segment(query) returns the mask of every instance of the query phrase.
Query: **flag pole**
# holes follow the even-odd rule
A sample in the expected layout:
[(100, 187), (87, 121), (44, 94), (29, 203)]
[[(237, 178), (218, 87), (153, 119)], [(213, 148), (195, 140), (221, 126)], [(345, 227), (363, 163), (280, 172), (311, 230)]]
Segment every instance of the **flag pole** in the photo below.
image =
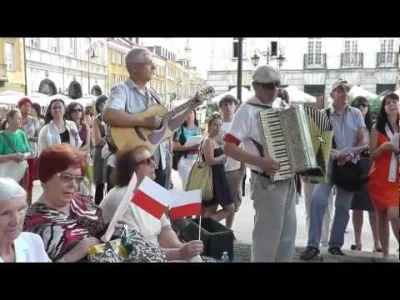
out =
[(199, 240), (201, 240), (201, 225), (202, 217), (200, 214), (199, 225)]

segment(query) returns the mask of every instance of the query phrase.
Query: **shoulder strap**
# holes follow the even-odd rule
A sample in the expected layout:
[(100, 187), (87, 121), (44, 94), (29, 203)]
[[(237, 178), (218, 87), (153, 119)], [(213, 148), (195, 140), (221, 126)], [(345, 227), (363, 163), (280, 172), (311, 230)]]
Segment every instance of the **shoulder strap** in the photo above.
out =
[(265, 109), (270, 109), (273, 107), (264, 105), (248, 102), (244, 103), (250, 105), (257, 107), (259, 107)]
[[(333, 135), (332, 140), (332, 148), (334, 149), (338, 148), (336, 146), (335, 138)], [(328, 109), (325, 109), (326, 114), (329, 119), (331, 119), (330, 108), (326, 108)]]
[(256, 147), (259, 152), (261, 157), (265, 157), (263, 146), (258, 142), (256, 141), (252, 138), (250, 138), (250, 139)]
[(158, 103), (161, 105), (164, 105), (161, 101), (157, 94), (150, 88), (148, 90), (151, 95), (156, 101)]
[(0, 134), (3, 138), (5, 141), (9, 146), (15, 153), (18, 153), (18, 151), (16, 150), (7, 136), (4, 132), (3, 130)]

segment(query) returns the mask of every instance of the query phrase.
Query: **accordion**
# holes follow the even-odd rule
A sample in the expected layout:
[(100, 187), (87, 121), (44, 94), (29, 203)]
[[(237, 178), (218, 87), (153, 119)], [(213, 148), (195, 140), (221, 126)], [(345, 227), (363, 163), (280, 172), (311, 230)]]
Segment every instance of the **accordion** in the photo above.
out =
[(300, 105), (285, 110), (267, 109), (259, 112), (259, 128), (265, 154), (280, 163), (280, 170), (270, 175), (272, 181), (284, 180), (293, 177), (297, 174), (301, 175), (306, 182), (315, 183), (326, 183), (330, 152), (332, 144), (333, 132), (332, 122), (324, 112), (312, 107)]

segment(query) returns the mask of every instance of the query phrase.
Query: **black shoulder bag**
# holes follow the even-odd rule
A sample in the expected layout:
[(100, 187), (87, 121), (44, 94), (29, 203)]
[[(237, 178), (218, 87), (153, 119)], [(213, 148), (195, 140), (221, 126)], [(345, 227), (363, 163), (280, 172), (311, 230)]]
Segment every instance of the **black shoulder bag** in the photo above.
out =
[[(186, 151), (173, 151), (173, 156), (172, 167), (174, 170), (178, 170), (178, 163), (182, 156), (186, 156)], [(184, 136), (182, 126), (180, 126), (178, 130), (180, 131), (179, 138), (179, 144), (181, 145), (185, 145), (186, 141), (185, 137)]]
[[(363, 173), (360, 161), (358, 160), (356, 164), (348, 160), (344, 165), (339, 166), (337, 160), (335, 159), (332, 164), (332, 168), (331, 179), (332, 183), (339, 187), (351, 192), (355, 192), (361, 189), (362, 185), (368, 181), (368, 175)], [(337, 148), (336, 143), (333, 136), (332, 144), (332, 148), (335, 149)], [(329, 119), (330, 117), (330, 110), (329, 108), (325, 111)]]

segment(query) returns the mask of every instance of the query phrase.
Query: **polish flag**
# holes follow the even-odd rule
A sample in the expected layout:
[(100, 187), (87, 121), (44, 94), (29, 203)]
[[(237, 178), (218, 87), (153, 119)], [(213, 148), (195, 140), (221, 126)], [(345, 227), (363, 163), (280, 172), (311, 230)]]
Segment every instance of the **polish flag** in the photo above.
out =
[(201, 190), (193, 190), (191, 191), (180, 192), (176, 191), (171, 193), (172, 198), (169, 211), (171, 220), (176, 220), (185, 217), (197, 215), (195, 216), (201, 216)]
[(171, 195), (169, 191), (155, 182), (146, 176), (141, 183), (131, 199), (131, 202), (138, 206), (156, 218), (161, 219), (162, 215), (165, 213), (166, 209), (170, 204), (171, 200)]

